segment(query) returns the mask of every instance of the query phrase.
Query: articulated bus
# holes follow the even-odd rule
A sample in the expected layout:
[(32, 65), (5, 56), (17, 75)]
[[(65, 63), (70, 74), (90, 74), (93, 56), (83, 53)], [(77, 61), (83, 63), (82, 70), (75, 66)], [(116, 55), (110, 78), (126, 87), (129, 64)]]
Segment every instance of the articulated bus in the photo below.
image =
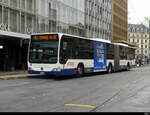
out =
[(28, 57), (28, 72), (31, 74), (38, 74), (53, 75), (57, 76), (66, 75), (72, 75), (81, 76), (86, 73), (88, 73), (106, 71), (109, 73), (116, 71), (118, 71), (124, 69), (129, 70), (135, 63), (135, 48), (129, 46), (125, 44), (117, 43), (112, 43), (109, 41), (101, 39), (87, 38), (71, 35), (60, 33), (44, 33), (42, 34), (38, 33), (40, 34), (35, 34), (31, 35), (31, 38), (29, 46)]

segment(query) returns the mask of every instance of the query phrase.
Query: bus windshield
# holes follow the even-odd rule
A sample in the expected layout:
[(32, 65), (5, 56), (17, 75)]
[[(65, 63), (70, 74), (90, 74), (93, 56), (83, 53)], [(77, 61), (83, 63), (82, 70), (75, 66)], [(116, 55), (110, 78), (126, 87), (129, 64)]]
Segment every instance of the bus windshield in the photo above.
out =
[(58, 41), (59, 43), (58, 36), (56, 35), (43, 35), (45, 36), (41, 35), (43, 36), (33, 36), (31, 37), (31, 41), (29, 53), (29, 62), (32, 63), (42, 63), (55, 64), (57, 63), (58, 51)]

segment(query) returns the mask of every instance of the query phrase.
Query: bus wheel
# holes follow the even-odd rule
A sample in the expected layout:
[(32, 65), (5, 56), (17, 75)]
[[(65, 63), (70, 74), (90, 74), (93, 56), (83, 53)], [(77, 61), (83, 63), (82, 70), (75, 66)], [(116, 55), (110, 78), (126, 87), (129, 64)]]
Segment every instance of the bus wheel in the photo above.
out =
[(110, 63), (107, 69), (107, 71), (108, 73), (112, 73), (113, 72), (113, 68), (111, 64)]
[(77, 71), (76, 76), (78, 77), (82, 77), (84, 74), (84, 67), (81, 65), (80, 64), (77, 68)]

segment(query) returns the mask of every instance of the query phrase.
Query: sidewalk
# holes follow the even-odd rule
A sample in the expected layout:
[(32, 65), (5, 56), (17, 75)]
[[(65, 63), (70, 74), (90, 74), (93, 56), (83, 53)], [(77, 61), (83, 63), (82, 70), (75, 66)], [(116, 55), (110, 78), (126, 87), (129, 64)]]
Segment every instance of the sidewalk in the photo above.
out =
[(4, 80), (13, 79), (26, 78), (28, 77), (39, 76), (39, 74), (28, 74), (27, 71), (22, 71), (24, 70), (20, 71), (22, 70), (18, 71), (10, 72), (0, 72), (0, 80)]

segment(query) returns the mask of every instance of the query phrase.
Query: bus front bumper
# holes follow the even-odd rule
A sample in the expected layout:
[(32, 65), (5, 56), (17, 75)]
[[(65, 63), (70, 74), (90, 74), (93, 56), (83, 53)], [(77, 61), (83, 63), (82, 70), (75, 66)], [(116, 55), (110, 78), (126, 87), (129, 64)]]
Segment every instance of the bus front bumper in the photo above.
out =
[(28, 70), (28, 73), (31, 74), (35, 74), (48, 75), (53, 75), (57, 76), (68, 75), (72, 75), (76, 74), (76, 70), (74, 69), (65, 69), (67, 70), (55, 71), (48, 72), (46, 71), (40, 71)]

